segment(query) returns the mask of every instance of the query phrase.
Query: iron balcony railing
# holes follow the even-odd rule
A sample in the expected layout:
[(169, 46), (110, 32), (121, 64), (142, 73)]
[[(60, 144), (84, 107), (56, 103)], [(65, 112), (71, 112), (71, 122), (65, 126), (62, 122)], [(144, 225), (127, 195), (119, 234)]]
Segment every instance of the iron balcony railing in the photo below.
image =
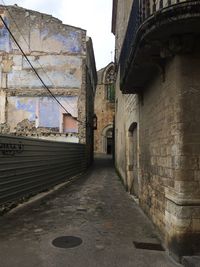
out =
[[(193, 0), (136, 0), (140, 2), (140, 6), (141, 22), (142, 22), (150, 16), (154, 14), (156, 12), (164, 8), (172, 6), (180, 3), (187, 2), (196, 2)], [(133, 2), (135, 2), (134, 0)]]
[(134, 41), (136, 37), (137, 31), (141, 22), (140, 19), (141, 18), (140, 13), (140, 5), (139, 0), (134, 0), (133, 3), (131, 13), (129, 19), (128, 27), (127, 28), (125, 37), (121, 51), (119, 60), (120, 70), (121, 74), (124, 74), (126, 67), (126, 66), (128, 63), (128, 59), (131, 48)]
[(132, 59), (130, 57), (134, 44), (136, 40), (138, 30), (141, 24), (142, 24), (149, 18), (156, 13), (167, 7), (174, 6), (181, 3), (186, 2), (197, 2), (199, 1), (189, 0), (133, 0), (132, 8), (131, 11), (127, 28), (126, 33), (121, 51), (120, 53), (118, 65), (120, 66), (120, 70), (121, 76), (124, 76), (126, 72), (127, 68), (129, 68), (129, 64)]

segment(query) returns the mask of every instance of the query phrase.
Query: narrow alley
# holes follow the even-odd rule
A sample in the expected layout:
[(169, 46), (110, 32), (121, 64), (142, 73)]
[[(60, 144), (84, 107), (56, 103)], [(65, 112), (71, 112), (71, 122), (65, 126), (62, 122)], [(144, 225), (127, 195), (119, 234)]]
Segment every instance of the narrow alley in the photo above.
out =
[[(131, 267), (135, 266), (140, 267), (170, 267), (181, 266), (174, 262), (169, 257), (165, 251), (145, 249), (139, 249), (135, 247), (134, 242), (138, 242), (158, 244), (160, 243), (155, 230), (150, 222), (138, 206), (124, 189), (120, 180), (114, 170), (111, 157), (99, 155), (95, 160), (94, 166), (86, 174), (69, 186), (65, 186), (42, 198), (24, 205), (20, 208), (14, 210), (0, 218), (0, 267), (12, 267), (16, 266), (25, 267), (109, 267)], [(72, 248), (58, 248), (53, 245), (52, 241), (61, 236), (75, 236), (81, 238), (82, 242), (80, 245)]]

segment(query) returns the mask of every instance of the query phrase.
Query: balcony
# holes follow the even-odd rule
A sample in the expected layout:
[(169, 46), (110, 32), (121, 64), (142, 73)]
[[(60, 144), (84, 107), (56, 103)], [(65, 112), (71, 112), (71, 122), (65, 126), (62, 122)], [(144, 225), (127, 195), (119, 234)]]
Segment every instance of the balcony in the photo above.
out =
[(200, 1), (186, 0), (134, 0), (131, 11), (127, 29), (118, 63), (120, 70), (120, 81), (121, 91), (124, 93), (140, 93), (145, 87), (148, 82), (159, 72), (163, 75), (163, 80), (165, 75), (165, 64), (168, 59), (179, 53), (188, 53), (193, 51), (196, 40), (199, 40), (200, 28)]

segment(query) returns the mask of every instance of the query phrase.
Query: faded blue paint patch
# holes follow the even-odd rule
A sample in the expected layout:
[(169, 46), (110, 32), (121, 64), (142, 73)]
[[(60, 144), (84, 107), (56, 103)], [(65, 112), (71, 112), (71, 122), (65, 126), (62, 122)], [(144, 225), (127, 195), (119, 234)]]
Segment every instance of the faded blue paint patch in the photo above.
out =
[[(27, 119), (30, 121), (34, 121), (38, 119), (38, 127), (56, 128), (60, 128), (63, 121), (63, 115), (65, 112), (58, 104), (55, 100), (50, 97), (9, 97), (9, 102), (14, 109), (13, 114), (17, 116), (19, 115), (21, 119)], [(77, 106), (78, 96), (67, 96), (65, 97), (58, 97), (58, 99), (66, 109), (70, 113), (75, 117), (77, 117)], [(77, 129), (69, 129), (69, 132), (77, 132)]]
[[(12, 51), (11, 50), (11, 43), (10, 36), (8, 31), (5, 27), (4, 25), (0, 30), (0, 50), (8, 52)], [(6, 17), (4, 17), (4, 20), (8, 27), (9, 27), (9, 19)]]
[[(61, 87), (80, 88), (81, 86), (81, 80), (74, 75), (68, 74), (70, 73), (62, 73), (59, 71), (50, 71), (46, 70), (45, 73), (42, 71), (38, 70), (39, 73), (44, 82), (48, 87), (52, 87), (52, 80), (53, 82), (55, 87)], [(33, 72), (29, 70), (23, 70), (17, 71), (19, 70), (13, 70), (12, 72), (8, 73), (8, 87), (10, 88), (14, 88), (18, 87), (21, 88), (25, 87), (32, 88), (41, 88), (42, 86), (41, 82), (37, 78)]]
[(70, 32), (70, 36), (69, 34), (71, 46), (70, 48), (72, 49), (70, 49), (72, 53), (73, 52), (76, 53), (81, 52), (81, 46), (78, 34), (77, 32)]
[(30, 113), (29, 117), (27, 118), (31, 121), (34, 121), (35, 119), (36, 104), (35, 99), (28, 99), (24, 100), (24, 99), (17, 98), (15, 104), (16, 109), (18, 110), (22, 110)]
[(73, 53), (80, 53), (81, 51), (81, 39), (79, 38), (79, 34), (76, 32), (70, 32), (68, 37), (66, 37), (61, 34), (60, 33), (54, 36), (54, 38), (58, 41), (62, 43), (65, 48), (68, 48), (69, 51)]
[[(34, 88), (34, 87), (38, 88), (42, 87), (40, 80), (36, 78), (35, 73), (29, 70), (13, 70), (12, 72), (8, 73), (8, 87), (11, 88), (17, 88), (15, 87), (24, 88), (22, 87)], [(52, 84), (50, 80), (44, 72), (40, 73), (42, 74), (39, 73), (43, 80), (46, 85), (50, 87), (52, 86)]]
[(42, 127), (54, 128), (59, 128), (59, 115), (60, 113), (58, 103), (53, 99), (49, 97), (39, 98), (39, 126)]
[(40, 33), (42, 39), (46, 39), (44, 38), (48, 37), (49, 31), (48, 29), (45, 29), (41, 31), (41, 35)]

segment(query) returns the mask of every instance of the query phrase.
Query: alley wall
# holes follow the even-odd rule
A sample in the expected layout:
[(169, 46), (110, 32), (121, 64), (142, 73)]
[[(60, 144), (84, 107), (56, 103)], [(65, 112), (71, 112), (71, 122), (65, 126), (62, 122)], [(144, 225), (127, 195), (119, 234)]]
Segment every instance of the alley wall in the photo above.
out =
[(184, 41), (185, 35), (178, 44), (173, 43), (173, 53), (164, 57), (164, 69), (158, 62), (155, 74), (143, 87), (139, 88), (137, 94), (122, 94), (123, 89), (120, 79), (120, 53), (127, 27), (128, 20), (125, 16), (125, 7), (129, 7), (129, 1), (117, 1), (113, 1), (116, 8), (113, 19), (115, 21), (113, 29), (116, 39), (116, 60), (119, 64), (117, 68), (116, 95), (115, 132), (115, 144), (116, 148), (115, 159), (116, 167), (124, 183), (126, 189), (138, 199), (141, 207), (157, 227), (160, 232), (166, 246), (174, 257), (178, 260), (184, 255), (193, 255), (199, 253), (200, 227), (200, 124), (200, 105), (199, 68), (200, 62), (199, 39), (190, 36), (187, 40), (187, 45)]

